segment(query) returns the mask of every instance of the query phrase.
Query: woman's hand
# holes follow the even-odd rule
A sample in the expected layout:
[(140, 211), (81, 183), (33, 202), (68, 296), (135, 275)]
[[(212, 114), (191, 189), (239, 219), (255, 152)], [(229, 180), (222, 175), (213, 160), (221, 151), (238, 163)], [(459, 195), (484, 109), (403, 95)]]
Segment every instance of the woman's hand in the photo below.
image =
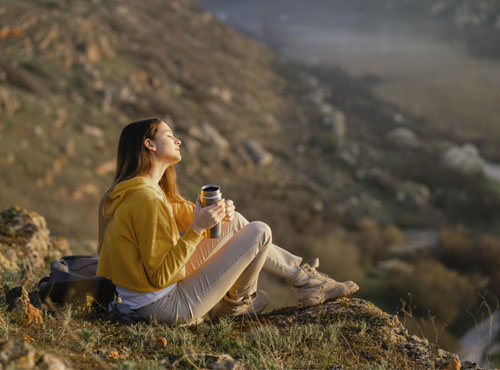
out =
[(218, 223), (225, 217), (226, 213), (225, 199), (222, 199), (215, 203), (206, 207), (201, 207), (200, 200), (198, 195), (196, 202), (196, 206), (194, 215), (194, 219), (191, 225), (191, 229), (192, 229), (199, 234), (202, 234), (204, 230), (208, 229), (214, 226)]
[(224, 221), (229, 222), (233, 220), (235, 212), (235, 208), (234, 204), (232, 200), (225, 200), (225, 215), (223, 219)]

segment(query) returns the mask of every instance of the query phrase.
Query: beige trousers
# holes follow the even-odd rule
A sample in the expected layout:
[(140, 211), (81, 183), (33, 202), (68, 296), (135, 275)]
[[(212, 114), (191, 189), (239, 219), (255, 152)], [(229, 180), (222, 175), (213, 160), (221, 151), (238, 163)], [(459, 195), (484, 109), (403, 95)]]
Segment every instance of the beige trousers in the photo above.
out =
[(272, 243), (271, 230), (266, 224), (258, 221), (249, 222), (240, 214), (236, 212), (232, 221), (223, 223), (221, 235), (218, 239), (203, 239), (186, 265), (186, 277), (177, 283), (173, 290), (159, 300), (137, 310), (139, 314), (150, 317), (155, 317), (160, 321), (170, 324), (177, 323), (188, 323), (196, 321), (201, 318), (227, 293), (233, 297), (242, 297), (252, 295), (257, 289), (258, 276), (262, 268), (267, 271), (284, 279), (297, 271), (302, 259), (277, 246)]

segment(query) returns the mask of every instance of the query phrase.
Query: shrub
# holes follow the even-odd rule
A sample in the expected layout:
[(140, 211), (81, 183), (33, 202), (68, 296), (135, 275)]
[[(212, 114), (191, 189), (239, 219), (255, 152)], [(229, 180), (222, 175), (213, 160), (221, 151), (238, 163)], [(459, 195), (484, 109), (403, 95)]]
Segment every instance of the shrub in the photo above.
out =
[(405, 244), (405, 238), (402, 232), (394, 225), (383, 226), (378, 224), (375, 220), (366, 218), (359, 221), (358, 226), (358, 231), (354, 237), (356, 244), (358, 244), (361, 250), (363, 258), (363, 262), (368, 265), (372, 265), (379, 261), (387, 259), (391, 256), (394, 246)]
[(409, 293), (413, 298), (413, 302), (417, 314), (424, 316), (429, 314), (436, 315), (438, 320), (442, 322), (452, 323), (458, 316), (466, 310), (474, 306), (477, 300), (474, 285), (465, 277), (461, 275), (456, 271), (450, 269), (441, 263), (428, 259), (423, 260), (418, 260), (414, 263), (413, 268), (408, 270), (402, 269), (395, 271), (387, 271), (389, 283), (392, 287), (394, 292), (401, 297), (407, 297)]
[[(500, 240), (490, 235), (483, 235), (476, 237), (467, 235), (464, 230), (457, 228), (443, 227), (440, 232), (440, 242), (443, 253), (443, 259), (448, 265), (461, 271), (474, 272), (489, 276), (494, 276), (497, 272), (500, 265)], [(490, 287), (498, 292), (497, 285), (490, 282)]]
[(360, 254), (359, 247), (347, 239), (340, 233), (333, 233), (313, 243), (308, 252), (313, 256), (319, 257), (321, 264), (319, 270), (328, 274), (338, 280), (351, 280), (358, 281), (362, 279), (363, 275), (360, 263)]

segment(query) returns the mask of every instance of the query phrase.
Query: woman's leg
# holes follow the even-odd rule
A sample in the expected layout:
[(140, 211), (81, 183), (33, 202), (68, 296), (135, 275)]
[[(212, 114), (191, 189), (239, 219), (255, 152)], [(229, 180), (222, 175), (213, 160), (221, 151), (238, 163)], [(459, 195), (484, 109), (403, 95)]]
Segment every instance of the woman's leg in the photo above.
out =
[(219, 238), (204, 238), (198, 245), (195, 251), (186, 265), (186, 277), (188, 276), (201, 266), (213, 255), (221, 248), (240, 230), (249, 223), (241, 214), (235, 213), (234, 219), (229, 222), (225, 222), (222, 224), (221, 235)]
[[(221, 237), (216, 239), (205, 238), (200, 243), (191, 258), (186, 265), (186, 277), (198, 268), (221, 248), (240, 230), (250, 222), (239, 213), (235, 211), (235, 216), (231, 222), (223, 223), (222, 228)], [(268, 254), (263, 269), (268, 272), (285, 279), (297, 272), (303, 258), (297, 256), (274, 244), (270, 244)]]
[(262, 222), (253, 222), (246, 225), (221, 248), (217, 248), (217, 253), (209, 253), (210, 257), (187, 277), (177, 283), (176, 287), (162, 299), (138, 310), (140, 314), (148, 316), (157, 316), (160, 321), (171, 323), (182, 323), (191, 322), (203, 316), (223, 298), (227, 293), (233, 298), (250, 296), (256, 291), (259, 272), (264, 264), (272, 238), (270, 228)]
[[(263, 269), (266, 271), (284, 279), (289, 284), (297, 288), (299, 295), (299, 304), (302, 306), (309, 306), (322, 303), (328, 300), (336, 299), (342, 297), (355, 293), (359, 288), (357, 284), (351, 281), (342, 282), (338, 282), (327, 275), (319, 272), (315, 269), (319, 266), (319, 260), (312, 261), (311, 263), (301, 264), (302, 258), (297, 256), (274, 244), (271, 243)], [(249, 223), (241, 214), (237, 213), (238, 218), (237, 225), (243, 225)]]

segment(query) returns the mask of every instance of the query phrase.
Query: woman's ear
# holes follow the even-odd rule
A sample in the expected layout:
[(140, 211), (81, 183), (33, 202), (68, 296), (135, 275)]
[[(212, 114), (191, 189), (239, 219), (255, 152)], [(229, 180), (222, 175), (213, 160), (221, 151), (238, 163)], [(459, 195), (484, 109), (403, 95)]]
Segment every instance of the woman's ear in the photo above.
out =
[(156, 151), (156, 148), (152, 140), (148, 138), (147, 137), (144, 141), (144, 145), (147, 149), (152, 151)]

